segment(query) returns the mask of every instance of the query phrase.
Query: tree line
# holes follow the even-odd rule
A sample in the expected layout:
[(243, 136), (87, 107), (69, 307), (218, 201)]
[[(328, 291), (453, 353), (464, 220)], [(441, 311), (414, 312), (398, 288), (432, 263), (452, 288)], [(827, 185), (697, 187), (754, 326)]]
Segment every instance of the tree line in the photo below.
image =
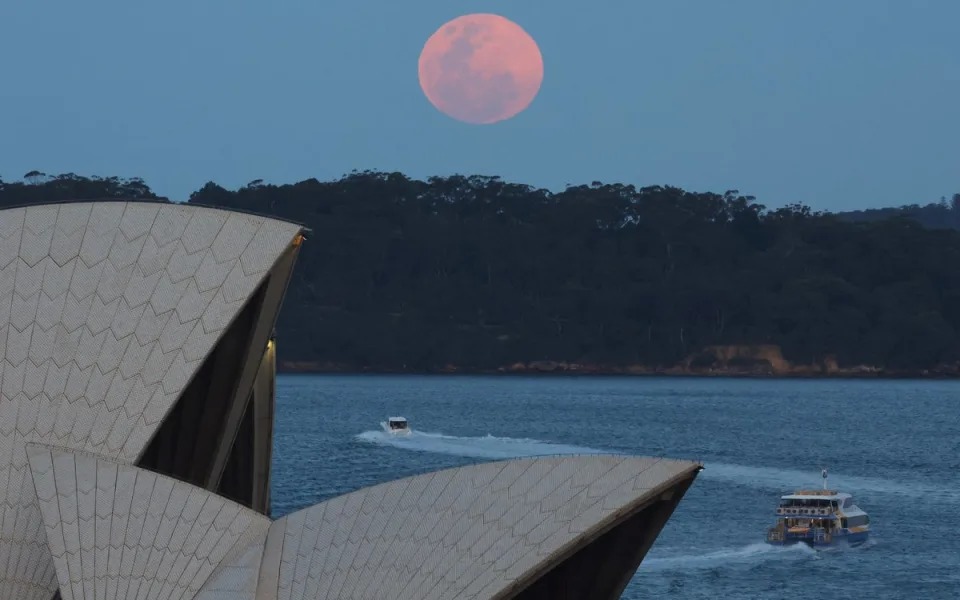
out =
[[(189, 196), (189, 203), (255, 212), (300, 222), (309, 229), (278, 325), (278, 356), (281, 363), (355, 370), (489, 370), (532, 361), (559, 361), (616, 368), (629, 365), (668, 366), (694, 361), (709, 366), (708, 346), (764, 344), (778, 346), (786, 359), (801, 365), (831, 359), (841, 366), (868, 365), (893, 371), (917, 371), (960, 363), (960, 231), (960, 195), (938, 204), (842, 214), (821, 213), (797, 203), (773, 210), (738, 192), (697, 193), (666, 186), (639, 187), (596, 182), (555, 192), (484, 176), (431, 177), (423, 182), (398, 173), (364, 171), (332, 181), (307, 180), (282, 186), (256, 181), (232, 191), (210, 182)], [(140, 179), (94, 178), (33, 172), (17, 182), (0, 182), (0, 207), (39, 202), (116, 199), (163, 201)], [(924, 225), (922, 215), (940, 215)]]

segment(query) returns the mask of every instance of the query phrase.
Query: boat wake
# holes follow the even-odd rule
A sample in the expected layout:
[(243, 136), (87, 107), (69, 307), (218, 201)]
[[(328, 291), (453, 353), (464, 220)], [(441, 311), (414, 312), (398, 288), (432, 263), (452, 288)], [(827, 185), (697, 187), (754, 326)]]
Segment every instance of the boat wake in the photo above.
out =
[[(701, 477), (745, 486), (779, 491), (803, 487), (814, 489), (821, 487), (822, 483), (815, 469), (807, 471), (717, 463), (706, 463)], [(830, 488), (845, 491), (853, 491), (859, 494), (872, 493), (930, 499), (935, 499), (948, 502), (960, 502), (960, 490), (951, 486), (938, 486), (917, 482), (897, 481), (879, 478), (843, 475), (831, 472), (829, 480)]]
[(640, 567), (639, 573), (671, 570), (710, 569), (727, 566), (746, 566), (751, 567), (759, 563), (774, 560), (797, 560), (817, 557), (817, 551), (804, 544), (800, 544), (789, 546), (774, 546), (764, 543), (755, 543), (743, 547), (718, 550), (701, 554), (683, 555), (645, 558)]
[(500, 459), (552, 455), (583, 454), (608, 454), (612, 452), (585, 447), (555, 443), (531, 439), (500, 437), (489, 435), (478, 437), (462, 437), (412, 430), (409, 436), (397, 436), (381, 431), (367, 431), (357, 435), (356, 439), (369, 443), (413, 451), (437, 453), (464, 457), (486, 459)]
[[(492, 436), (464, 437), (412, 430), (408, 436), (396, 436), (381, 430), (367, 431), (357, 435), (356, 439), (364, 442), (406, 450), (444, 454), (472, 458), (496, 460), (537, 456), (577, 454), (622, 454), (614, 451), (531, 439)], [(822, 484), (818, 471), (812, 468), (808, 471), (767, 467), (757, 467), (724, 463), (707, 462), (700, 478), (742, 486), (781, 492), (802, 487), (819, 488)], [(858, 494), (869, 493), (903, 496), (954, 503), (960, 502), (960, 489), (953, 486), (939, 486), (918, 482), (895, 481), (886, 479), (838, 474), (830, 472), (830, 488), (854, 492)]]

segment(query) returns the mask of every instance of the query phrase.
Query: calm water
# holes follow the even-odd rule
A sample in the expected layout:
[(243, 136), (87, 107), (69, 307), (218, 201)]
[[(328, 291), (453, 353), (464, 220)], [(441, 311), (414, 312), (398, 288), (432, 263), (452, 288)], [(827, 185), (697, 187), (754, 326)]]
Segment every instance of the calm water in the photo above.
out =
[[(417, 473), (493, 459), (596, 450), (703, 460), (706, 466), (651, 549), (624, 597), (737, 598), (960, 598), (960, 472), (960, 382), (711, 380), (697, 379), (330, 376), (287, 376), (279, 378), (273, 499), (275, 517), (358, 488)], [(873, 541), (859, 548), (817, 552), (804, 548), (775, 549), (762, 543), (780, 492), (798, 487), (820, 485), (820, 465), (829, 466), (831, 486), (847, 491), (871, 514)], [(392, 440), (380, 434), (379, 421), (392, 414), (407, 416), (415, 433), (409, 440)]]

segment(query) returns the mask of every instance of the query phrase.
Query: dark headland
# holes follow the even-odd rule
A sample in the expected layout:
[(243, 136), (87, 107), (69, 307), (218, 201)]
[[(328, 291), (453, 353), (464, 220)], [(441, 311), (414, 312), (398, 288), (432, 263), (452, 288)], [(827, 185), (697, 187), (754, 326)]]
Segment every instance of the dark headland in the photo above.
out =
[[(360, 172), (327, 183), (312, 179), (279, 187), (256, 181), (232, 191), (210, 182), (190, 196), (189, 203), (253, 212), (300, 222), (312, 230), (300, 256), (277, 329), (279, 369), (286, 372), (389, 373), (549, 373), (776, 376), (959, 377), (960, 366), (960, 194), (937, 203), (836, 214), (815, 212), (800, 203), (773, 210), (738, 192), (696, 193), (674, 188), (595, 183), (570, 187), (558, 193), (482, 176), (435, 177), (421, 182), (398, 173)], [(31, 173), (16, 181), (0, 181), (0, 207), (73, 200), (129, 199), (161, 201), (143, 180)]]

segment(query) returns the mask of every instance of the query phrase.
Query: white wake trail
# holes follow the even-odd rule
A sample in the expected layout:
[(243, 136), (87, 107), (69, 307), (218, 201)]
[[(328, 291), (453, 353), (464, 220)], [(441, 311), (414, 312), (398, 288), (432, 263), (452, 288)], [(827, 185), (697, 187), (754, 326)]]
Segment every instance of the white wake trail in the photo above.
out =
[[(803, 487), (817, 489), (823, 485), (817, 470), (812, 468), (808, 471), (718, 463), (706, 463), (701, 476), (706, 479), (721, 481), (752, 487), (780, 491), (786, 491)], [(915, 481), (900, 481), (874, 477), (844, 475), (830, 473), (828, 483), (830, 488), (855, 494), (873, 493), (902, 496), (947, 502), (960, 502), (960, 488), (946, 485), (941, 486)]]
[(355, 436), (360, 441), (412, 451), (439, 453), (465, 457), (487, 459), (499, 459), (551, 455), (590, 454), (610, 454), (610, 452), (581, 446), (554, 443), (531, 439), (500, 437), (489, 435), (478, 437), (464, 437), (412, 430), (409, 436), (397, 436), (381, 431), (367, 431)]
[(702, 569), (710, 569), (723, 566), (752, 565), (762, 562), (774, 560), (795, 560), (814, 557), (818, 553), (805, 544), (798, 544), (790, 546), (774, 546), (764, 543), (755, 543), (743, 547), (717, 550), (699, 554), (689, 554), (661, 557), (648, 557), (642, 562), (639, 573), (654, 571)]
[[(410, 436), (396, 436), (381, 430), (373, 430), (357, 434), (356, 439), (364, 442), (411, 451), (438, 453), (471, 458), (496, 460), (537, 456), (583, 454), (622, 454), (622, 452), (523, 438), (498, 437), (489, 434), (485, 436), (456, 436), (412, 430)], [(742, 486), (774, 491), (780, 493), (804, 487), (817, 489), (822, 485), (818, 469), (803, 470), (707, 462), (700, 478)], [(874, 493), (919, 498), (929, 501), (960, 503), (960, 487), (947, 485), (939, 486), (921, 482), (899, 481), (874, 477), (855, 476), (831, 473), (828, 481), (831, 488), (855, 494)]]

